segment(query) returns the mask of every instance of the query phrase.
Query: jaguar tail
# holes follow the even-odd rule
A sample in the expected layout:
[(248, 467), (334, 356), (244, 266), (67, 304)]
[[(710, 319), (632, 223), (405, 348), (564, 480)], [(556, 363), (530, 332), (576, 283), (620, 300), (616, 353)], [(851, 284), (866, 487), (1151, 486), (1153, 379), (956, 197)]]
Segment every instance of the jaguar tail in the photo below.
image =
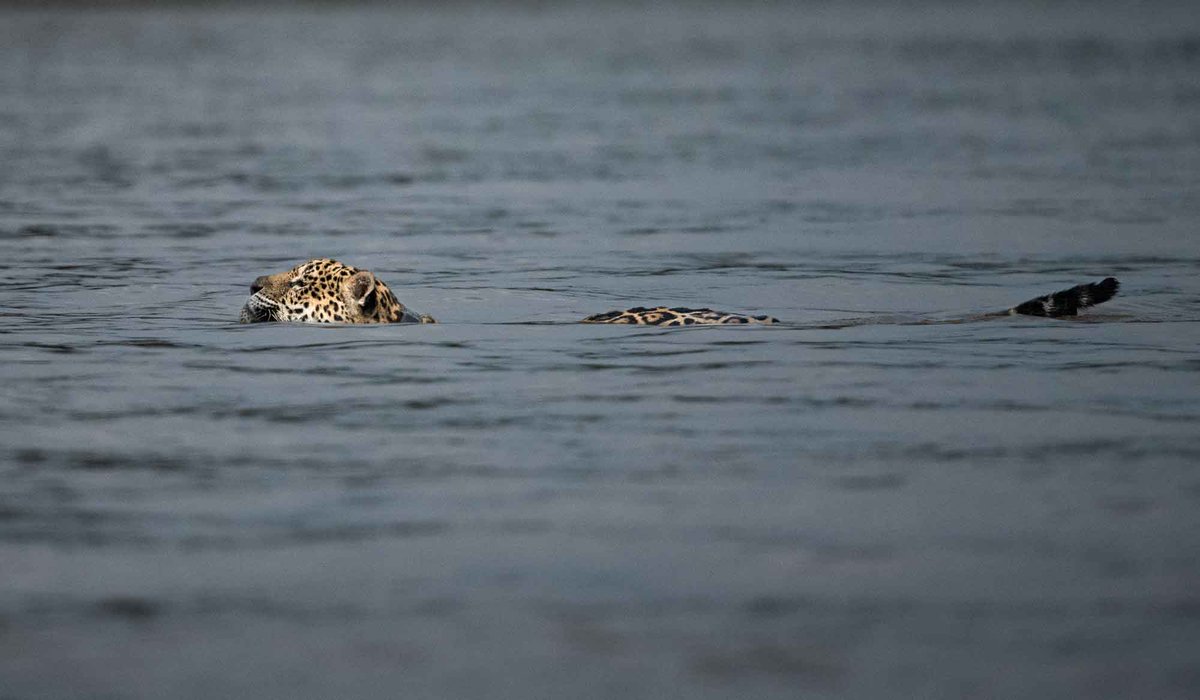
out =
[(1120, 286), (1119, 281), (1111, 276), (1099, 282), (1084, 284), (1033, 299), (1017, 305), (1007, 312), (1011, 315), (1027, 315), (1053, 317), (1076, 316), (1079, 311), (1108, 301), (1117, 294)]

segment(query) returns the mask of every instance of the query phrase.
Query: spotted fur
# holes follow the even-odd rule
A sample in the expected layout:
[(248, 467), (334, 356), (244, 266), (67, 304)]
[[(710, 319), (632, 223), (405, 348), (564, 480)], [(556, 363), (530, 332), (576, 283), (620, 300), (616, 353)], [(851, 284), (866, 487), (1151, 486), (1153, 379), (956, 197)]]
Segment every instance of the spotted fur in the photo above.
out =
[[(251, 294), (241, 310), (240, 319), (242, 323), (277, 321), (294, 321), (316, 323), (436, 323), (430, 316), (413, 312), (400, 303), (386, 285), (371, 273), (330, 259), (315, 259), (300, 265), (286, 272), (259, 277), (251, 284)], [(777, 319), (767, 316), (751, 316), (701, 309), (656, 307), (652, 308), (637, 307), (632, 309), (588, 316), (582, 322), (673, 326), (708, 324), (778, 323)]]
[(241, 310), (240, 321), (244, 323), (275, 321), (294, 321), (316, 323), (437, 323), (431, 316), (414, 312), (399, 302), (387, 286), (370, 272), (327, 259), (315, 259), (300, 265), (286, 272), (258, 277), (251, 286), (251, 294)]
[(616, 310), (590, 316), (582, 320), (583, 323), (595, 323), (674, 326), (705, 324), (771, 324), (780, 322), (776, 318), (764, 315), (754, 316), (717, 311), (705, 308), (699, 309), (660, 306), (652, 308), (638, 307), (626, 310)]
[[(300, 265), (286, 272), (258, 277), (251, 286), (251, 294), (241, 311), (240, 322), (293, 321), (319, 323), (437, 323), (431, 316), (414, 312), (399, 302), (387, 286), (370, 272), (327, 259), (315, 259)], [(611, 311), (586, 317), (582, 323), (670, 326), (780, 323), (777, 318), (765, 315), (749, 315), (711, 310), (656, 306)], [(1119, 291), (1119, 281), (1110, 277), (1096, 283), (1081, 285), (1030, 300), (1003, 312), (987, 314), (983, 317), (996, 316), (1004, 313), (1054, 317), (1075, 316), (1080, 310), (1108, 301)]]

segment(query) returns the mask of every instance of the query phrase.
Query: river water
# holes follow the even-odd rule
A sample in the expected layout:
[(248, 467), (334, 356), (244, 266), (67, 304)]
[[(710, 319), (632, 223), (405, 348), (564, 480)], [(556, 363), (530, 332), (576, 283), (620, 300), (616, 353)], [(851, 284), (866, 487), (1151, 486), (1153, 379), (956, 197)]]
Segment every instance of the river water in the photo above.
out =
[[(1184, 4), (855, 4), (350, 7), (0, 10), (0, 698), (402, 697), (407, 698), (1196, 697), (1200, 690), (1200, 19)], [(348, 327), (235, 323), (252, 279), (326, 255), (376, 272), (407, 305), (439, 318), (434, 326)], [(576, 325), (588, 313), (652, 303), (774, 314), (779, 327), (664, 329)], [(1019, 317), (941, 324), (1110, 274), (1123, 280), (1121, 297), (1074, 321)]]

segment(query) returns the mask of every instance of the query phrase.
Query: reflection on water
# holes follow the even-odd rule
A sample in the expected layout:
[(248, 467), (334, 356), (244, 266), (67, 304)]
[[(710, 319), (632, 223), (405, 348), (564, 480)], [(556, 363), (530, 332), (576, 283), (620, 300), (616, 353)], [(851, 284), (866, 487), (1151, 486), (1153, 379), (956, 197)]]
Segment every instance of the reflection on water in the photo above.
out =
[[(0, 558), (0, 695), (355, 697), (724, 697), (1010, 695), (1184, 697), (1196, 694), (1200, 381), (1196, 224), (1200, 210), (1200, 53), (1194, 17), (1165, 7), (1130, 20), (1118, 6), (1084, 15), (1012, 4), (967, 10), (873, 8), (435, 9), (0, 11)], [(369, 268), (440, 325), (357, 328), (236, 324), (252, 279), (322, 255)], [(777, 315), (779, 327), (664, 329), (576, 325), (589, 313), (654, 302)], [(1013, 317), (943, 324), (1106, 275), (1122, 278), (1122, 297), (1074, 321)]]

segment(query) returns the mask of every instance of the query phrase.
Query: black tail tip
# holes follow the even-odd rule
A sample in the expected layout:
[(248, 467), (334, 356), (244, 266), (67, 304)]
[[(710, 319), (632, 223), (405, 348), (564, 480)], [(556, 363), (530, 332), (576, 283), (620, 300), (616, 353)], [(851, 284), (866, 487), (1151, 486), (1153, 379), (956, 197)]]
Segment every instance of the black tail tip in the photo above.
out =
[(1120, 284), (1116, 278), (1108, 277), (1097, 283), (1084, 284), (1027, 301), (1013, 308), (1010, 313), (1039, 316), (1060, 317), (1077, 315), (1078, 311), (1108, 301), (1117, 294)]
[(1118, 293), (1120, 287), (1120, 283), (1116, 278), (1108, 277), (1097, 283), (1092, 286), (1094, 290), (1092, 293), (1092, 304), (1097, 304), (1102, 303), (1112, 298)]

